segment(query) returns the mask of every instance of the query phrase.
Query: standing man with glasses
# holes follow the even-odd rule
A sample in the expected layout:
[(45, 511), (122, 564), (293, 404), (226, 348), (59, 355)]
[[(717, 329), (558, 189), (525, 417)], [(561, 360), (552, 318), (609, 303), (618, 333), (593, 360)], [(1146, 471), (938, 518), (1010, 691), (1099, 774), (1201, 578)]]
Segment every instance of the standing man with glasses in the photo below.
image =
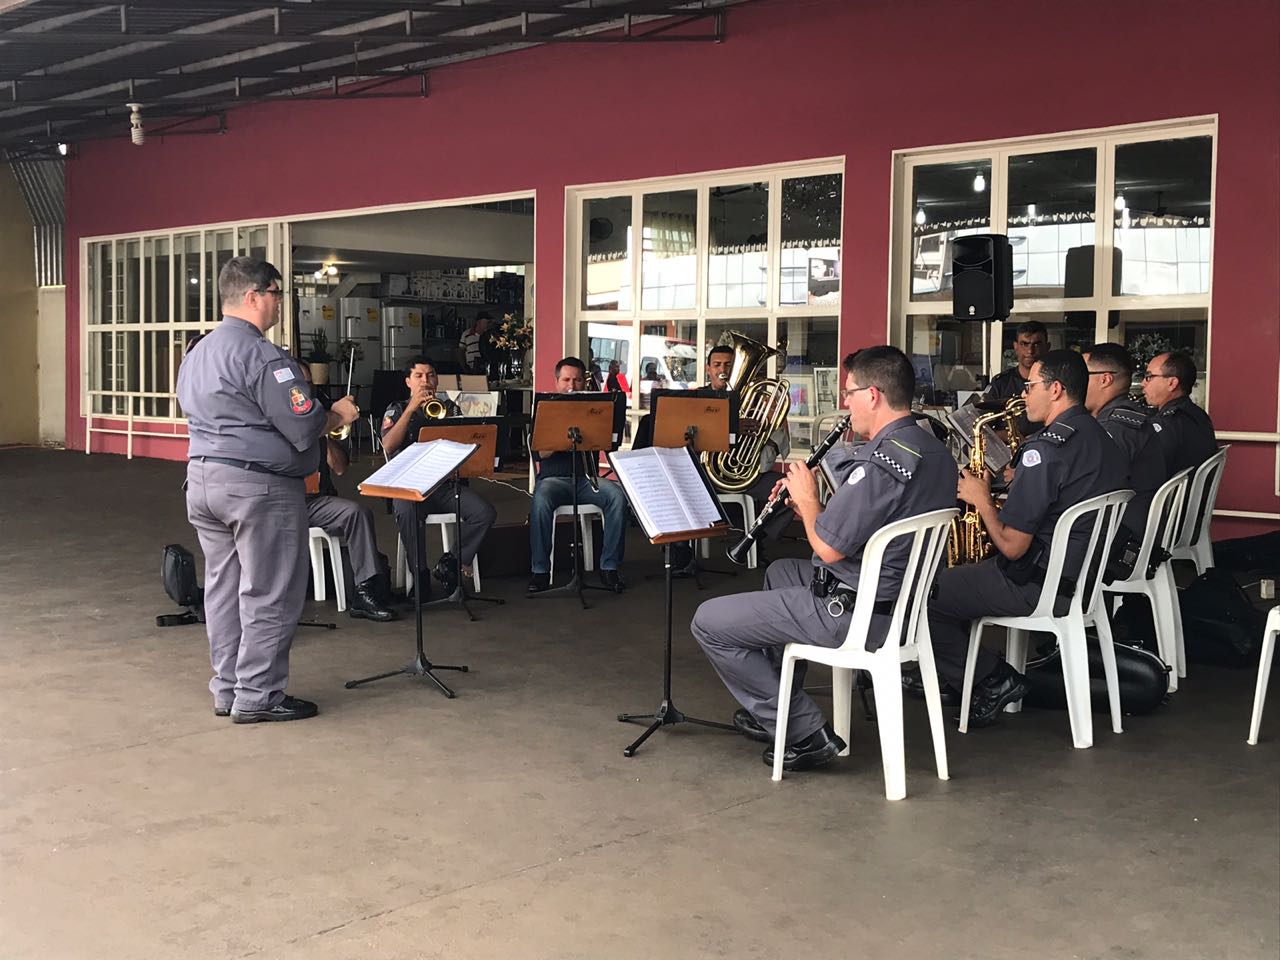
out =
[(1214, 427), (1207, 413), (1191, 400), (1190, 393), (1197, 379), (1196, 365), (1189, 355), (1181, 352), (1159, 353), (1148, 364), (1142, 379), (1142, 389), (1146, 402), (1157, 410), (1152, 426), (1165, 461), (1167, 477), (1189, 467), (1197, 468), (1218, 451)]
[[(1084, 500), (1126, 487), (1128, 472), (1123, 452), (1084, 407), (1089, 377), (1086, 363), (1072, 350), (1052, 350), (1035, 363), (1023, 388), (1030, 420), (1045, 427), (1025, 442), (1004, 508), (997, 508), (990, 492), (988, 478), (962, 471), (957, 496), (978, 509), (996, 554), (979, 563), (940, 570), (929, 606), (929, 623), (939, 677), (955, 690), (962, 689), (971, 620), (988, 615), (1022, 616), (1031, 613), (1039, 599), (1055, 525), (1063, 512)], [(972, 726), (989, 726), (1006, 705), (1022, 699), (1029, 689), (1024, 676), (984, 649), (978, 653), (969, 721)], [(1070, 537), (1063, 577), (1072, 582), (1080, 575), (1088, 540), (1086, 531), (1076, 530)]]
[(223, 319), (182, 362), (176, 394), (187, 419), (190, 440), (186, 490), (188, 516), (199, 537), (205, 560), (205, 615), (214, 677), (210, 682), (215, 714), (243, 723), (305, 719), (318, 713), (316, 704), (286, 695), (289, 651), (306, 596), (308, 523), (304, 479), (318, 462), (321, 437), (357, 418), (359, 411), (351, 397), (340, 398), (328, 412), (311, 396), (299, 365), (264, 336), (279, 321), (282, 295), (280, 272), (268, 262), (238, 256), (226, 262), (218, 277)]

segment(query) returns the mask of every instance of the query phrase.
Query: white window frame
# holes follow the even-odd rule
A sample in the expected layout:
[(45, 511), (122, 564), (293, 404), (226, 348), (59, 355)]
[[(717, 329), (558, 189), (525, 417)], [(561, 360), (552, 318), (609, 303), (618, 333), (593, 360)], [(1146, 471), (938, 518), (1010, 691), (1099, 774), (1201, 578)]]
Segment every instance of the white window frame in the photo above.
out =
[[(1010, 157), (1094, 147), (1097, 155), (1095, 226), (1094, 294), (1089, 297), (1040, 297), (1016, 299), (1014, 314), (1075, 311), (1093, 311), (1095, 318), (1094, 342), (1108, 341), (1107, 319), (1110, 310), (1130, 311), (1149, 309), (1204, 309), (1206, 318), (1205, 398), (1211, 397), (1213, 256), (1216, 246), (1216, 177), (1219, 139), (1216, 115), (1049, 135), (895, 151), (893, 155), (893, 192), (887, 332), (890, 344), (905, 345), (908, 316), (952, 317), (950, 300), (911, 301), (912, 230), (911, 187), (915, 167), (990, 158), (993, 165), (988, 189), (991, 200), (990, 232), (1007, 233), (1008, 162)], [(1114, 234), (1114, 148), (1121, 144), (1209, 135), (1212, 141), (1209, 290), (1196, 294), (1112, 295)], [(1004, 323), (990, 322), (983, 374), (993, 375), (1002, 369)]]
[[(630, 323), (630, 351), (638, 364), (640, 357), (640, 337), (646, 323), (693, 322), (697, 324), (696, 341), (700, 353), (708, 321), (765, 321), (769, 346), (777, 344), (779, 320), (791, 318), (835, 319), (837, 344), (841, 343), (841, 316), (845, 285), (841, 283), (841, 303), (783, 305), (781, 301), (781, 265), (782, 181), (796, 178), (837, 174), (842, 177), (840, 221), (840, 274), (843, 279), (845, 204), (845, 157), (830, 157), (808, 161), (706, 171), (691, 176), (663, 177), (566, 187), (564, 299), (565, 306), (564, 349), (571, 354), (578, 347), (582, 323)], [(761, 181), (768, 184), (767, 254), (768, 280), (765, 306), (714, 308), (708, 307), (709, 221), (709, 193), (715, 186)], [(646, 194), (695, 189), (697, 196), (697, 251), (695, 307), (675, 310), (642, 310), (643, 224), (643, 199)], [(621, 310), (588, 310), (583, 307), (582, 292), (585, 276), (582, 267), (582, 205), (584, 201), (629, 196), (632, 204), (631, 305)], [(632, 375), (630, 416), (634, 421), (644, 414), (640, 407), (640, 377)], [(814, 424), (820, 416), (791, 416), (791, 422)], [(777, 377), (777, 361), (769, 359), (768, 376)], [(804, 458), (808, 451), (793, 449), (792, 457)], [(699, 377), (706, 358), (699, 357)]]

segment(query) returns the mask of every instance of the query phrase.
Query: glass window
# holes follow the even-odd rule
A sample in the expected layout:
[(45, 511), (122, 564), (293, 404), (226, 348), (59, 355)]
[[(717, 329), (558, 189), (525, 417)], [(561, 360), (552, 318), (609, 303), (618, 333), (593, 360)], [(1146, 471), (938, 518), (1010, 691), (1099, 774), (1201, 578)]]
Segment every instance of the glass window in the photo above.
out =
[(643, 201), (643, 222), (641, 283), (642, 289), (641, 308), (645, 310), (693, 309), (696, 305), (697, 277), (697, 193), (694, 189), (644, 195)]
[(838, 305), (840, 290), (840, 259), (842, 218), (842, 174), (827, 175), (783, 179), (781, 193), (781, 262), (779, 284), (779, 304), (784, 305)]
[(821, 431), (822, 419), (838, 413), (841, 376), (839, 365), (837, 319), (833, 317), (785, 317), (778, 320), (778, 347), (785, 352), (785, 361), (780, 358), (777, 367), (780, 376), (788, 380), (791, 400), (788, 418), (793, 446), (804, 452), (816, 443), (815, 436)]
[(1212, 149), (1211, 136), (1116, 145), (1115, 154), (1114, 246), (1119, 252), (1119, 294), (1127, 295), (1195, 294), (1209, 292)]
[(581, 229), (582, 237), (582, 268), (583, 286), (581, 307), (586, 310), (626, 310), (631, 308), (631, 250), (632, 200), (630, 195), (583, 200)]
[(200, 248), (201, 244), (199, 234), (194, 234), (178, 240), (179, 264), (177, 274), (183, 285), (184, 293), (179, 294), (180, 313), (179, 318), (181, 322), (192, 323), (199, 323), (203, 320), (200, 315)]
[(641, 359), (637, 367), (639, 374), (638, 392), (640, 409), (649, 409), (652, 389), (680, 389), (697, 387), (702, 381), (703, 363), (699, 356), (697, 345), (697, 320), (674, 320), (661, 323), (645, 323), (642, 328), (640, 348)]
[(115, 275), (113, 242), (107, 241), (97, 245), (96, 254), (93, 258), (96, 264), (94, 277), (98, 283), (96, 303), (98, 308), (96, 322), (101, 323), (115, 323), (114, 298), (113, 284)]
[(619, 364), (619, 370), (631, 383), (635, 374), (631, 340), (634, 326), (630, 320), (603, 322), (591, 322), (580, 325), (579, 356), (588, 364), (588, 372), (594, 376), (600, 389), (604, 389), (610, 363), (616, 360)]
[(698, 382), (702, 384), (706, 356), (712, 347), (722, 344), (732, 345), (732, 333), (738, 333), (764, 344), (768, 344), (768, 320), (762, 319), (706, 319), (705, 324), (705, 334), (701, 350), (699, 352)]
[(1133, 356), (1135, 363), (1135, 372), (1145, 370), (1147, 363), (1157, 354), (1173, 351), (1183, 351), (1189, 354), (1195, 363), (1199, 378), (1191, 391), (1192, 400), (1198, 405), (1205, 407), (1205, 375), (1207, 370), (1208, 324), (1206, 307), (1180, 309), (1124, 310), (1115, 312), (1110, 322), (1109, 339), (1124, 344)]
[(768, 262), (768, 185), (765, 181), (713, 187), (709, 194), (709, 240), (708, 307), (712, 309), (727, 308), (760, 308), (766, 305)]
[(1091, 311), (1046, 311), (1042, 312), (1015, 312), (1004, 322), (1003, 329), (1004, 347), (1002, 353), (1001, 371), (1017, 365), (1017, 358), (1012, 345), (1018, 325), (1028, 321), (1038, 321), (1046, 326), (1048, 334), (1048, 349), (1070, 349), (1079, 352), (1084, 351), (1096, 341), (1095, 313)]
[(926, 406), (954, 407), (964, 402), (969, 393), (983, 389), (984, 347), (989, 325), (955, 320), (946, 316), (915, 315), (907, 317), (907, 351), (916, 373), (916, 396)]
[(1046, 297), (1090, 297), (1094, 295), (1093, 275), (1094, 271), (1097, 149), (1083, 149), (1010, 156), (1008, 163), (1008, 235), (1012, 249), (1015, 298)]
[(990, 188), (992, 164), (990, 158), (951, 163), (915, 166), (912, 172), (912, 203), (911, 300), (916, 301), (947, 301), (951, 299), (951, 241), (959, 236), (990, 232)]
[(206, 274), (204, 280), (207, 320), (212, 323), (221, 319), (221, 301), (217, 287), (217, 280), (222, 268), (234, 255), (234, 235), (231, 230), (206, 234), (205, 248), (206, 252)]

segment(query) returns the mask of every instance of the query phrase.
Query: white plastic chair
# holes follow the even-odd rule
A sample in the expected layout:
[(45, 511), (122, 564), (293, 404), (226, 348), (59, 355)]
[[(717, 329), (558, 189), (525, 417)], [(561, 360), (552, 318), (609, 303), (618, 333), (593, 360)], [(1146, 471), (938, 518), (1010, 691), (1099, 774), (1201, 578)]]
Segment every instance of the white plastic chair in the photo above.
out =
[(328, 547), (333, 572), (334, 590), (338, 612), (346, 611), (345, 579), (341, 554), (342, 538), (329, 534), (321, 527), (309, 527), (309, 549), (311, 562), (314, 597), (316, 601), (324, 601), (327, 596), (323, 552)]
[[(945, 549), (951, 520), (959, 513), (953, 507), (890, 523), (872, 534), (864, 549), (855, 605), (844, 644), (834, 648), (791, 642), (784, 649), (778, 701), (780, 706), (774, 745), (773, 781), (782, 780), (788, 716), (796, 660), (806, 660), (831, 665), (833, 676), (833, 724), (838, 736), (850, 743), (853, 670), (862, 668), (872, 675), (887, 799), (896, 801), (906, 796), (901, 663), (918, 659), (924, 684), (939, 780), (949, 779), (941, 701), (925, 607), (941, 556)], [(879, 584), (883, 555), (890, 542), (901, 536), (912, 537), (908, 561), (884, 644), (875, 652), (866, 652), (865, 645)]]
[(1169, 692), (1177, 691), (1179, 674), (1186, 675), (1182, 665), (1185, 659), (1178, 593), (1171, 562), (1161, 563), (1149, 578), (1147, 572), (1153, 553), (1170, 550), (1178, 532), (1192, 468), (1187, 468), (1167, 480), (1153, 495), (1141, 544), (1133, 571), (1127, 579), (1104, 585), (1104, 591), (1114, 594), (1140, 594), (1146, 597), (1151, 607), (1160, 656), (1169, 668)]
[[(604, 517), (603, 510), (600, 506), (579, 503), (578, 509), (583, 553), (584, 572), (594, 571), (594, 552), (593, 519), (599, 517), (603, 532)], [(562, 518), (572, 517), (573, 509), (571, 504), (555, 509), (553, 517), (550, 552), (551, 563), (549, 567), (549, 583), (553, 583), (556, 528)], [(531, 496), (535, 489), (537, 476), (532, 456), (530, 456), (528, 468), (528, 490)]]
[[(439, 525), (440, 529), (442, 548), (442, 553), (452, 550), (452, 536), (456, 517), (453, 513), (427, 514), (423, 522), (425, 526)], [(402, 586), (407, 592), (412, 586), (412, 573), (409, 568), (407, 553), (403, 540), (398, 536), (396, 570), (396, 586)], [(479, 555), (473, 559), (471, 567), (473, 588), (476, 593), (481, 592), (481, 582), (479, 566)]]
[(1249, 735), (1247, 743), (1256, 746), (1271, 667), (1278, 635), (1280, 635), (1280, 606), (1275, 606), (1270, 610), (1265, 625)]
[[(755, 521), (756, 513), (755, 502), (752, 497), (744, 493), (717, 493), (718, 498), (721, 504), (728, 506), (735, 505), (741, 509), (743, 516), (744, 531), (751, 529)], [(757, 547), (754, 542), (748, 554), (747, 569), (756, 569), (758, 565), (758, 556)], [(701, 558), (706, 559), (710, 556), (711, 539), (704, 538), (699, 541), (699, 549)]]
[[(1097, 627), (1114, 733), (1122, 733), (1118, 677), (1110, 624), (1105, 605), (1101, 603), (1101, 578), (1126, 502), (1134, 496), (1133, 490), (1121, 490), (1082, 501), (1064, 512), (1055, 525), (1043, 588), (1035, 608), (1028, 616), (994, 616), (980, 618), (972, 623), (963, 688), (959, 731), (967, 732), (976, 660), (982, 633), (987, 625), (1005, 626), (1008, 633), (1006, 658), (1011, 667), (1021, 672), (1025, 669), (1028, 630), (1054, 633), (1060, 650), (1068, 712), (1074, 747), (1084, 749), (1093, 745), (1093, 727), (1085, 627), (1092, 625)], [(1064, 616), (1055, 615), (1070, 532), (1077, 520), (1091, 528), (1079, 577), (1067, 596), (1068, 610)], [(1007, 706), (1007, 712), (1019, 712), (1022, 703)]]
[[(1174, 560), (1186, 560), (1194, 562), (1199, 576), (1215, 565), (1210, 534), (1210, 526), (1217, 495), (1230, 445), (1226, 445), (1199, 466), (1192, 477), (1184, 511), (1185, 517), (1171, 552)], [(1185, 670), (1179, 668), (1180, 675), (1185, 676)]]

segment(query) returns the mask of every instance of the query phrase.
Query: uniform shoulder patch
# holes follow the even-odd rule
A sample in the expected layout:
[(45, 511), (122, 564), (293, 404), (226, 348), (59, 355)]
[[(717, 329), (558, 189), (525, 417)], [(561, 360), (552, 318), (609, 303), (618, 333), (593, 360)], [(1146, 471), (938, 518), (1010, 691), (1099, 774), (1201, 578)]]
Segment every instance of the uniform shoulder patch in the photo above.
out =
[(301, 390), (298, 386), (290, 387), (289, 393), (290, 409), (293, 414), (301, 416), (309, 413), (313, 407), (314, 401)]
[(1157, 433), (1161, 432), (1163, 429), (1163, 425), (1158, 422), (1152, 422), (1151, 425), (1153, 430)]
[(277, 382), (284, 383), (288, 382), (294, 379), (294, 375), (291, 369), (287, 367), (283, 367), (272, 371)]
[(879, 448), (871, 452), (871, 462), (878, 464), (897, 480), (904, 483), (912, 478), (914, 469), (914, 460), (910, 460), (907, 455), (893, 447), (887, 449)]
[(859, 464), (852, 472), (847, 482), (850, 485), (855, 485), (863, 479), (866, 475), (865, 467)]
[(1020, 465), (1027, 467), (1034, 467), (1042, 462), (1042, 457), (1039, 451), (1033, 448), (1024, 450), (1021, 458)]
[(1148, 418), (1146, 414), (1139, 411), (1126, 408), (1119, 408), (1112, 413), (1110, 419), (1116, 422), (1127, 426), (1136, 427), (1143, 427), (1147, 422)]
[(1076, 431), (1071, 425), (1064, 423), (1054, 423), (1042, 430), (1036, 435), (1036, 439), (1041, 439), (1056, 446), (1060, 446), (1068, 442)]

